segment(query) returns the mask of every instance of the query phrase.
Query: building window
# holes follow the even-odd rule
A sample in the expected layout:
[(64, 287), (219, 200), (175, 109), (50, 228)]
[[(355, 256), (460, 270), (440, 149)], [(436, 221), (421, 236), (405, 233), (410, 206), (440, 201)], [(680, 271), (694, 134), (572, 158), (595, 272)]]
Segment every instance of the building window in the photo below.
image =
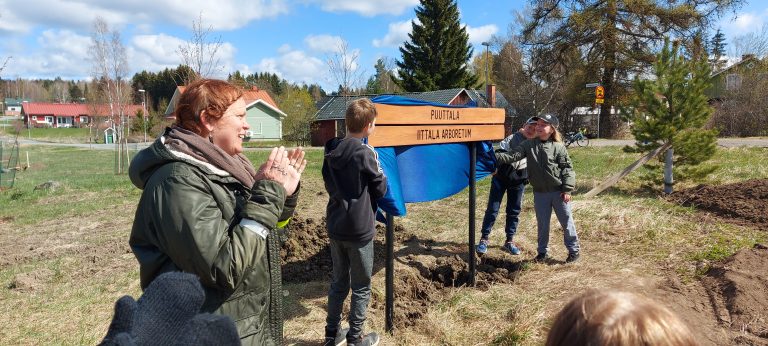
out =
[(32, 120), (35, 121), (37, 121), (37, 116), (32, 116)]
[(740, 88), (741, 84), (741, 76), (737, 74), (730, 74), (726, 76), (726, 90), (734, 90)]
[(53, 116), (45, 116), (45, 122), (51, 124), (53, 123)]
[(88, 120), (88, 116), (80, 116), (80, 123), (88, 123), (89, 119)]

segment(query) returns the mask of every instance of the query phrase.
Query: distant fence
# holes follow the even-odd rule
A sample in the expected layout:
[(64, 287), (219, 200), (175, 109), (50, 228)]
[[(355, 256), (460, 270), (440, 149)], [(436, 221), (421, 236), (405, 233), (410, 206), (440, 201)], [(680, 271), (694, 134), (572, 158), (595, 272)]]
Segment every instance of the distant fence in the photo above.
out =
[(14, 186), (16, 172), (21, 168), (18, 166), (19, 156), (19, 147), (17, 141), (0, 141), (0, 189), (8, 189)]

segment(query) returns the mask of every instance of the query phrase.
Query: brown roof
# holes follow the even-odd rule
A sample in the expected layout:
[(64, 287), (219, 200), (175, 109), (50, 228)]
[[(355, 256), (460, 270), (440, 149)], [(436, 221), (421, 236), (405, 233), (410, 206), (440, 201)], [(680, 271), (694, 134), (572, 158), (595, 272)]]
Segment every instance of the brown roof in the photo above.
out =
[(246, 104), (250, 104), (258, 100), (263, 100), (274, 108), (278, 108), (276, 102), (272, 98), (267, 91), (258, 88), (254, 86), (250, 90), (246, 89), (243, 93), (243, 97)]

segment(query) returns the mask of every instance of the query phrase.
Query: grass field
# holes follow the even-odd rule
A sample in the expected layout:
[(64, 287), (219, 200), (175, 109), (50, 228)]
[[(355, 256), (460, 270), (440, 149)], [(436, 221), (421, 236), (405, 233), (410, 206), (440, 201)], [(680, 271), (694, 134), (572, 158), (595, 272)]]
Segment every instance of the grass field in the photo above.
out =
[[(671, 203), (652, 191), (641, 189), (637, 173), (595, 198), (584, 201), (578, 196), (635, 160), (638, 155), (622, 153), (617, 147), (571, 149), (579, 188), (574, 200), (574, 214), (583, 248), (583, 261), (574, 265), (528, 264), (513, 283), (493, 285), (483, 290), (463, 287), (447, 290), (444, 299), (428, 309), (420, 325), (383, 338), (384, 344), (466, 344), (540, 345), (555, 313), (571, 296), (589, 287), (618, 287), (654, 295), (656, 284), (669, 278), (689, 283), (699, 275), (702, 261), (716, 260), (767, 239), (765, 231), (731, 224)], [(45, 147), (22, 147), (20, 156), (29, 151), (31, 167), (18, 173), (15, 188), (0, 192), (0, 326), (0, 344), (95, 344), (102, 338), (111, 319), (114, 301), (124, 294), (139, 297), (138, 268), (127, 241), (140, 191), (132, 186), (126, 175), (113, 175), (113, 152)], [(468, 195), (466, 190), (445, 200), (408, 205), (408, 216), (396, 219), (409, 233), (444, 244), (466, 248)], [(286, 285), (290, 295), (287, 304), (297, 311), (285, 323), (285, 335), (295, 344), (313, 344), (319, 341), (324, 323), (326, 282)], [(677, 189), (701, 183), (718, 184), (768, 177), (767, 149), (753, 148), (720, 149), (712, 161), (722, 168), (703, 180), (677, 185)], [(322, 151), (310, 150), (297, 215), (321, 219), (327, 200), (320, 174)], [(526, 193), (517, 239), (524, 252), (517, 261), (535, 255), (536, 235), (531, 193)], [(478, 182), (477, 230), (487, 201), (489, 179)], [(566, 257), (558, 229), (553, 227), (551, 245), (554, 257)], [(370, 314), (369, 329), (384, 330), (383, 312), (376, 310)], [(496, 252), (503, 239), (503, 221), (498, 221), (490, 240)], [(374, 273), (374, 295), (381, 295), (384, 289), (384, 270)], [(55, 191), (34, 190), (36, 185), (52, 180), (61, 183)], [(246, 152), (253, 162), (261, 162), (268, 153), (262, 150)]]

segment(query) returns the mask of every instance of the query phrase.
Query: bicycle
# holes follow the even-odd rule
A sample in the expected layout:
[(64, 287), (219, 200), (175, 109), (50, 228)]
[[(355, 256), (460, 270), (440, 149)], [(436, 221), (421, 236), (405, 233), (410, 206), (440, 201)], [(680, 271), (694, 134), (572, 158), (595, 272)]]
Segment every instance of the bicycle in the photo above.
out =
[(565, 134), (564, 139), (566, 148), (575, 142), (579, 147), (585, 147), (589, 145), (589, 138), (581, 131), (576, 132), (569, 132)]

